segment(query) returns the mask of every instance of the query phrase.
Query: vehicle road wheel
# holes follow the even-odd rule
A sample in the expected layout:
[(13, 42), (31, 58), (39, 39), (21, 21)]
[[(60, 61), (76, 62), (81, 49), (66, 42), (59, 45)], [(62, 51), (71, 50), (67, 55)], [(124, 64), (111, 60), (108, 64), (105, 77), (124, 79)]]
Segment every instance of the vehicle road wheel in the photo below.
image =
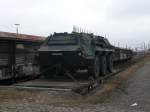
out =
[(100, 61), (101, 66), (100, 69), (100, 73), (102, 76), (106, 74), (107, 73), (107, 69), (106, 56), (101, 56)]
[(107, 64), (108, 66), (107, 67), (109, 72), (112, 73), (113, 71), (113, 56), (112, 55), (108, 55), (107, 60)]
[(97, 57), (96, 55), (93, 65), (94, 66), (89, 69), (89, 73), (96, 79), (99, 77), (100, 71), (100, 63), (98, 55)]

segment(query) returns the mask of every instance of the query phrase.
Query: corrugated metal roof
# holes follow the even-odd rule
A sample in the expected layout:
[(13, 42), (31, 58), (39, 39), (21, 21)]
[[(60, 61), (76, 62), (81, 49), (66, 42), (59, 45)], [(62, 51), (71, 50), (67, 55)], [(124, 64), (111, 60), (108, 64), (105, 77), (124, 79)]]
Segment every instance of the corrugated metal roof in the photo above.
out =
[(22, 34), (18, 34), (18, 35), (15, 33), (8, 32), (4, 32), (0, 31), (0, 39), (5, 39), (10, 40), (8, 39), (12, 40), (11, 39), (15, 40), (19, 40), (32, 41), (42, 41), (46, 38), (45, 37), (39, 36), (30, 35)]

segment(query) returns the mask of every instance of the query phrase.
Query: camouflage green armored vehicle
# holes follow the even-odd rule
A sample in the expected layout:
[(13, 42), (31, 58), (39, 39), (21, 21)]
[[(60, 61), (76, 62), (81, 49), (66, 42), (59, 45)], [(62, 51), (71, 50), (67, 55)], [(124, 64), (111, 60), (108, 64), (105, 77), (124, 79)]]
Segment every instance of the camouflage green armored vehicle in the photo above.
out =
[(114, 49), (111, 44), (110, 44), (106, 38), (100, 36), (96, 36), (92, 34), (71, 32), (73, 33), (55, 33), (47, 38), (44, 43), (39, 50), (39, 56), (41, 71), (45, 76), (46, 77), (50, 77), (54, 74), (52, 72), (56, 71), (59, 74), (63, 74), (66, 70), (72, 72), (74, 72), (80, 69), (84, 69), (88, 70), (88, 74), (89, 74), (96, 78), (102, 75), (104, 75), (108, 72), (112, 72), (113, 68), (113, 55)]

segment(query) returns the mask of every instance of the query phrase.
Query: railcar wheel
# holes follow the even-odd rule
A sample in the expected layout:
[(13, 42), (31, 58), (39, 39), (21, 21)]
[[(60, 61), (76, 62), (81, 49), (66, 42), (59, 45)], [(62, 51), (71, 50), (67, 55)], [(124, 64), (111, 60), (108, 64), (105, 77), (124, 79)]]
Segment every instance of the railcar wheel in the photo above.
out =
[(101, 66), (100, 69), (100, 73), (102, 76), (106, 74), (107, 73), (107, 69), (106, 56), (101, 56), (100, 61)]
[(110, 73), (114, 72), (113, 71), (113, 56), (112, 55), (108, 55), (107, 60), (107, 66), (108, 64), (107, 68)]

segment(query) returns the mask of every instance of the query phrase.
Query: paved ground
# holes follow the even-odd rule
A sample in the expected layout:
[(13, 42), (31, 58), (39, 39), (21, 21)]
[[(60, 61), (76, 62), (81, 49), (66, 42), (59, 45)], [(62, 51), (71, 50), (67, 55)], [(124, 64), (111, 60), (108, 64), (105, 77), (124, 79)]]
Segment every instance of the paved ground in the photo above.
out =
[[(147, 61), (144, 65), (144, 66), (137, 70), (121, 89), (116, 91), (106, 102), (95, 104), (90, 103), (92, 102), (86, 102), (84, 103), (85, 98), (75, 94), (72, 94), (64, 92), (61, 93), (57, 92), (53, 92), (53, 93), (45, 91), (44, 92), (38, 91), (30, 91), (16, 90), (10, 89), (0, 90), (0, 112), (150, 112), (150, 61)], [(80, 101), (81, 99), (81, 104), (79, 103)]]
[[(136, 72), (127, 82), (125, 86), (122, 90), (119, 91), (121, 92), (116, 92), (113, 96), (113, 98), (112, 98), (110, 103), (114, 105), (115, 106), (125, 109), (142, 110), (140, 111), (150, 112), (150, 61), (146, 62), (144, 66), (136, 71)], [(137, 106), (130, 106), (133, 104), (137, 104)]]

